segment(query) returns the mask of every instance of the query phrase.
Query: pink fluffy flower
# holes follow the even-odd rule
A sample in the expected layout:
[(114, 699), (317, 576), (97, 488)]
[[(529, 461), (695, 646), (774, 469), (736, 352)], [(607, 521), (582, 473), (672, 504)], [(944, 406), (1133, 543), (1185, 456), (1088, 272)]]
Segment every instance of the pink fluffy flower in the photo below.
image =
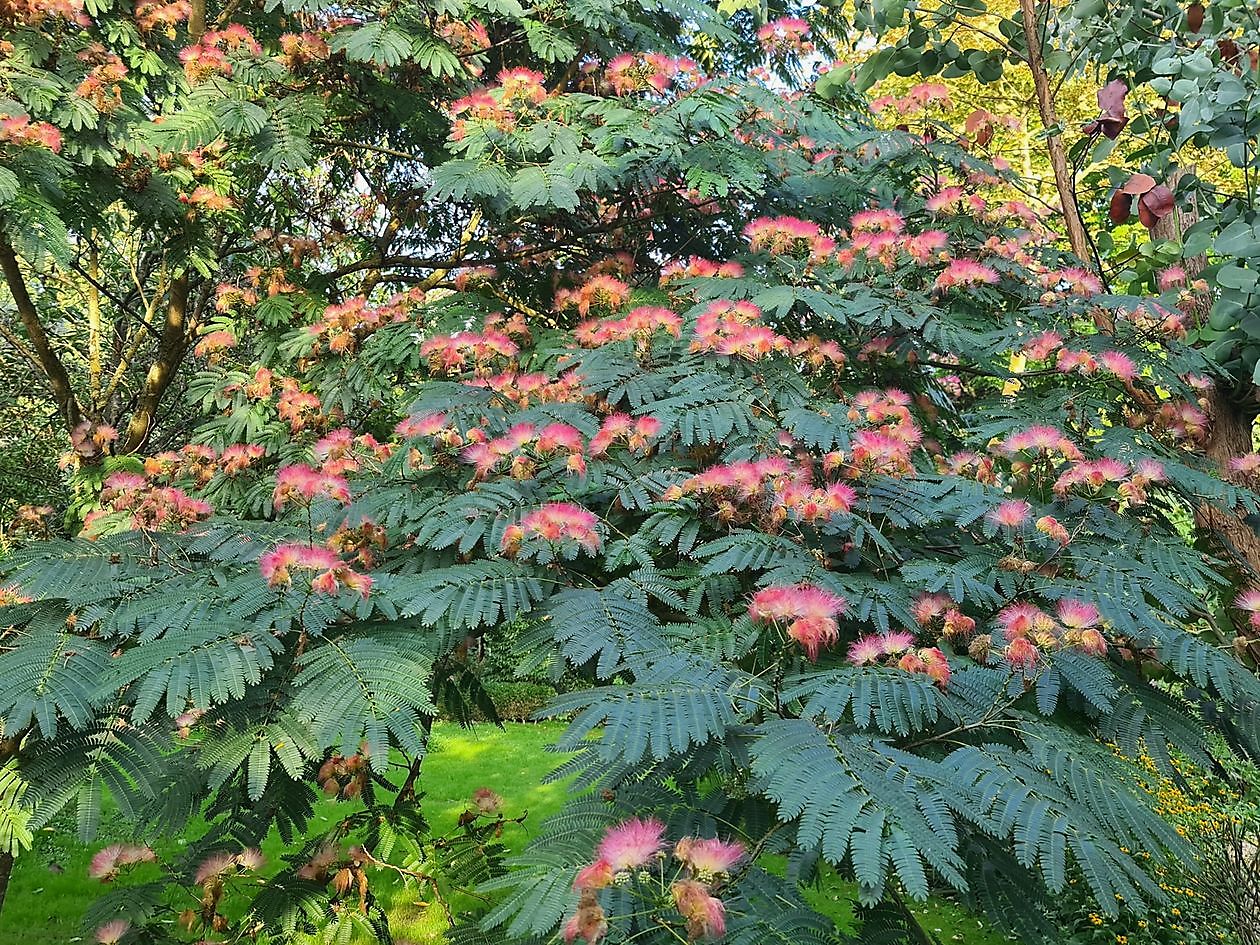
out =
[(574, 542), (582, 549), (591, 554), (597, 553), (603, 543), (597, 528), (599, 521), (598, 516), (575, 503), (548, 503), (525, 515), (519, 525), (507, 528), (501, 540), (501, 551), (509, 556), (515, 554), (524, 540), (530, 538), (538, 538), (552, 545)]
[(716, 838), (702, 838), (685, 837), (676, 842), (674, 853), (675, 857), (689, 867), (696, 876), (703, 878), (710, 878), (719, 874), (729, 873), (734, 866), (742, 860), (746, 852), (744, 846), (738, 842), (726, 842)]
[(749, 605), (749, 615), (755, 622), (785, 624), (790, 637), (803, 645), (809, 658), (816, 661), (820, 647), (833, 645), (839, 635), (835, 618), (843, 612), (847, 602), (842, 598), (814, 585), (801, 585), (767, 587), (756, 593)]
[(1018, 637), (1010, 641), (1005, 654), (1007, 662), (1014, 668), (1025, 671), (1036, 665), (1041, 653), (1034, 644), (1026, 638)]
[(1059, 620), (1065, 627), (1073, 629), (1083, 629), (1096, 626), (1101, 620), (1101, 616), (1096, 606), (1092, 604), (1074, 599), (1064, 598), (1059, 601), (1056, 608)]
[(1104, 351), (1098, 357), (1098, 361), (1103, 369), (1123, 380), (1133, 380), (1137, 374), (1137, 368), (1130, 356), (1118, 351)]
[(153, 862), (157, 859), (154, 851), (148, 847), (123, 844), (115, 844), (106, 847), (96, 853), (91, 859), (88, 870), (89, 877), (107, 882), (115, 877), (122, 867), (148, 862)]
[(1235, 600), (1235, 606), (1249, 615), (1249, 622), (1253, 629), (1260, 629), (1260, 589), (1252, 587), (1242, 591)]
[(279, 469), (277, 473), (273, 502), (277, 508), (281, 508), (293, 501), (310, 501), (319, 497), (326, 497), (345, 504), (350, 503), (351, 497), (348, 481), (340, 476), (313, 469), (305, 464), (297, 464)]
[(938, 275), (933, 288), (939, 291), (952, 288), (986, 284), (997, 284), (1001, 277), (995, 269), (972, 260), (964, 259), (955, 259)]
[(992, 523), (1004, 528), (1015, 529), (1023, 525), (1030, 519), (1031, 506), (1027, 502), (1020, 500), (1006, 500), (990, 511), (987, 516)]
[(848, 653), (848, 658), (851, 663), (858, 666), (868, 665), (877, 662), (883, 655), (882, 643), (879, 636), (871, 634), (860, 637), (851, 644)]
[(116, 919), (102, 925), (95, 930), (95, 939), (98, 945), (117, 945), (131, 928), (129, 921), (122, 919)]
[(594, 890), (605, 888), (613, 883), (614, 875), (610, 862), (600, 859), (582, 868), (578, 873), (572, 887), (577, 890), (583, 890), (587, 889)]
[(711, 895), (708, 887), (702, 883), (695, 880), (679, 880), (671, 885), (671, 894), (679, 912), (687, 922), (688, 937), (692, 940), (720, 938), (725, 933), (725, 910), (722, 901)]
[(614, 873), (640, 868), (647, 865), (662, 849), (665, 825), (654, 818), (647, 819), (633, 818), (608, 829), (596, 850), (598, 859), (606, 862)]

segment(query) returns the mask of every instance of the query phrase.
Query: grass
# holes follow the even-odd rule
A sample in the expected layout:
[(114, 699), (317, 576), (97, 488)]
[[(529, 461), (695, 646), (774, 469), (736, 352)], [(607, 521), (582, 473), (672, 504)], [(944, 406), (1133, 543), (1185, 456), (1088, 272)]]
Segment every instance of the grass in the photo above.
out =
[[(557, 764), (559, 757), (544, 750), (563, 728), (557, 724), (532, 725), (510, 724), (503, 730), (481, 724), (469, 732), (448, 724), (435, 727), (433, 750), (426, 760), (420, 786), (425, 794), (425, 812), (435, 832), (444, 833), (454, 826), (474, 788), (485, 786), (504, 796), (507, 813), (530, 812), (522, 826), (512, 827), (503, 839), (512, 850), (519, 850), (546, 817), (558, 810), (566, 796), (564, 784), (541, 784), (543, 776)], [(0, 921), (0, 942), (4, 945), (56, 945), (93, 941), (83, 936), (82, 919), (85, 909), (102, 887), (87, 877), (87, 867), (94, 851), (108, 842), (126, 838), (126, 826), (115, 812), (105, 811), (101, 840), (89, 846), (80, 845), (69, 828), (47, 830), (38, 837), (35, 848), (18, 859)], [(999, 945), (1005, 941), (984, 922), (949, 901), (932, 899), (917, 908), (922, 924), (942, 942), (966, 942), (970, 945)], [(391, 925), (398, 939), (418, 945), (439, 945), (444, 920), (439, 911), (416, 901), (416, 891), (399, 886), (390, 903)], [(831, 876), (809, 895), (816, 909), (832, 917), (842, 929), (853, 930), (856, 886)], [(321, 831), (347, 812), (346, 805), (324, 800), (317, 808), (313, 833)], [(279, 863), (283, 845), (276, 835), (262, 845), (269, 863)], [(174, 837), (158, 845), (160, 853), (175, 852), (182, 840)]]

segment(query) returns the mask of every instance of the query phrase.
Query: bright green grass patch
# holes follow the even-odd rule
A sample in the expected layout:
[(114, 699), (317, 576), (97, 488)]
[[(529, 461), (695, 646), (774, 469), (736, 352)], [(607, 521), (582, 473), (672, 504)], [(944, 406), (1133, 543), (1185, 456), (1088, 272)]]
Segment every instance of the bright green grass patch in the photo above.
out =
[[(542, 780), (564, 757), (544, 750), (565, 728), (557, 723), (534, 725), (509, 723), (503, 730), (484, 724), (467, 731), (450, 724), (438, 724), (420, 780), (426, 816), (436, 834), (451, 831), (475, 788), (486, 786), (503, 796), (508, 817), (528, 811), (524, 824), (509, 827), (503, 841), (513, 852), (521, 849), (545, 818), (558, 811), (565, 798), (564, 784), (542, 784)], [(101, 838), (91, 846), (79, 845), (70, 826), (40, 834), (35, 849), (19, 858), (0, 920), (0, 945), (58, 945), (92, 940), (81, 937), (83, 912), (103, 887), (86, 876), (93, 851), (110, 842), (127, 838), (127, 825), (108, 807), (102, 821)], [(387, 897), (395, 937), (401, 945), (439, 945), (446, 922), (440, 910), (419, 902), (419, 891), (399, 885)], [(943, 943), (966, 942), (970, 945), (1001, 945), (1005, 940), (971, 914), (949, 902), (934, 899), (916, 908), (924, 926)], [(856, 886), (830, 876), (808, 895), (816, 909), (834, 918), (841, 929), (853, 930)], [(312, 833), (322, 832), (352, 809), (349, 804), (323, 800), (317, 807)], [(284, 847), (277, 835), (263, 843), (263, 851), (270, 864), (279, 864)], [(161, 853), (174, 853), (182, 840), (174, 837), (156, 845)]]

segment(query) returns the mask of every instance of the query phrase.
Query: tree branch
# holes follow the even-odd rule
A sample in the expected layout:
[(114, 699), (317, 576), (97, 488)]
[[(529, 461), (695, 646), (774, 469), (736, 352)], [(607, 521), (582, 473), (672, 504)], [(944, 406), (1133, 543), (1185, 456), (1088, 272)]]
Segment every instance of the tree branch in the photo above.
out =
[(188, 275), (184, 273), (172, 282), (169, 292), (166, 316), (156, 356), (147, 373), (137, 408), (133, 414), (120, 453), (131, 453), (139, 449), (149, 436), (157, 410), (187, 349), (186, 325), (190, 287)]
[(1088, 265), (1095, 265), (1090, 243), (1084, 226), (1076, 196), (1074, 178), (1068, 162), (1061, 135), (1055, 129), (1059, 122), (1054, 105), (1043, 55), (1043, 43), (1033, 0), (1019, 0), (1023, 28), (1028, 50), (1027, 60), (1033, 81), (1041, 119), (1047, 133), (1046, 144), (1059, 196), (1069, 244), (1074, 254)]
[(32, 348), (36, 356), (39, 366), (47, 378), (54, 398), (67, 424), (67, 429), (74, 429), (83, 417), (76, 399), (66, 368), (53, 348), (39, 318), (37, 310), (31, 298), (14, 249), (7, 239), (0, 235), (0, 264)]

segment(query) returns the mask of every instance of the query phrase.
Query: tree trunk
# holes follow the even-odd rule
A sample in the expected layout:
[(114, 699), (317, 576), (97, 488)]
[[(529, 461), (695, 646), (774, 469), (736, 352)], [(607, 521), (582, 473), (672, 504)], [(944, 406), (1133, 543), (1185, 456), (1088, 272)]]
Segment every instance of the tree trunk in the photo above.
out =
[[(1253, 448), (1255, 386), (1247, 383), (1242, 394), (1228, 381), (1217, 380), (1206, 396), (1210, 425), (1203, 453), (1215, 466), (1222, 479), (1230, 481), (1235, 478), (1228, 465), (1230, 459), (1251, 452)], [(1260, 534), (1239, 510), (1202, 502), (1195, 509), (1196, 526), (1206, 532), (1230, 562), (1235, 586), (1260, 585)], [(1185, 230), (1198, 220), (1197, 206), (1179, 207), (1156, 223), (1151, 236), (1157, 240), (1181, 240)], [(1236, 631), (1235, 652), (1242, 661), (1254, 666), (1260, 664), (1260, 639), (1250, 639), (1242, 632)], [(1182, 261), (1189, 279), (1196, 276), (1206, 267), (1206, 257), (1198, 256)], [(1178, 182), (1191, 168), (1183, 168), (1170, 175), (1166, 186), (1175, 191)]]
[(25, 331), (43, 372), (47, 378), (55, 401), (66, 422), (67, 429), (73, 431), (81, 421), (82, 414), (65, 367), (54, 350), (39, 318), (38, 312), (30, 295), (14, 249), (7, 239), (0, 237), (0, 265)]
[(1033, 82), (1041, 120), (1047, 132), (1046, 145), (1061, 205), (1066, 233), (1072, 252), (1090, 268), (1094, 268), (1094, 257), (1076, 197), (1074, 176), (1068, 160), (1061, 136), (1055, 129), (1059, 121), (1054, 105), (1043, 53), (1043, 41), (1033, 0), (1019, 0), (1024, 35), (1028, 48), (1028, 65)]

